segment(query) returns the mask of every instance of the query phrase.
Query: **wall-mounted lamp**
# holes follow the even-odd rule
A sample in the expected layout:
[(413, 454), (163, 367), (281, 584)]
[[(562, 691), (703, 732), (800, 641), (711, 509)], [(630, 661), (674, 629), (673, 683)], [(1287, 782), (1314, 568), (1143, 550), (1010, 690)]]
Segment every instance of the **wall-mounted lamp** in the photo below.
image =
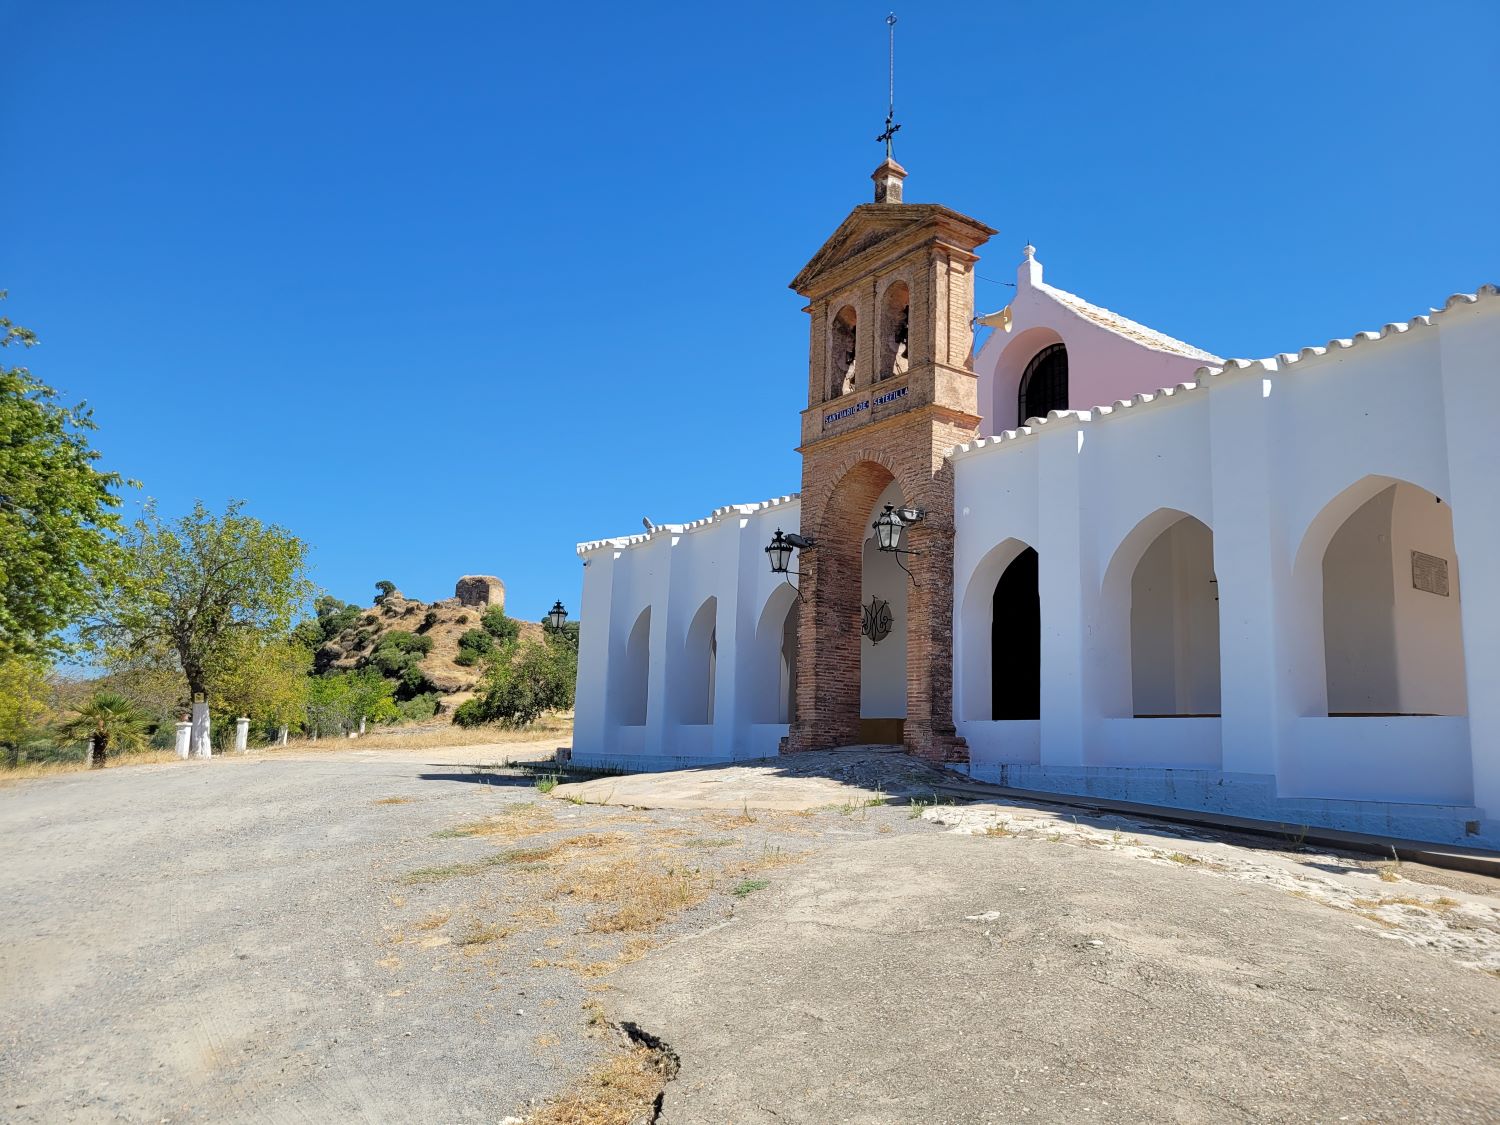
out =
[[(794, 533), (784, 533), (778, 528), (772, 540), (765, 550), (773, 574), (790, 575), (798, 573), (788, 570), (792, 550), (807, 551), (816, 547), (816, 541)], [(800, 598), (800, 590), (796, 594)], [(786, 580), (790, 583), (790, 577)]]
[(879, 551), (895, 554), (897, 563), (911, 578), (913, 585), (917, 585), (914, 577), (901, 561), (900, 555), (917, 555), (921, 553), (900, 547), (902, 529), (925, 519), (925, 510), (915, 508), (897, 508), (888, 503), (872, 526), (876, 534), (876, 546)]
[(549, 612), (547, 618), (552, 628), (559, 631), (563, 628), (567, 621), (568, 611), (558, 599)]

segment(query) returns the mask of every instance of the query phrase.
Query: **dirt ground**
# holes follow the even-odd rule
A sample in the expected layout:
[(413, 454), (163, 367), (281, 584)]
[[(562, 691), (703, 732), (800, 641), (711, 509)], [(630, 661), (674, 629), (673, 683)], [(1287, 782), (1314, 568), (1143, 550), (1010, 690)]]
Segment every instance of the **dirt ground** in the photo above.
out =
[(541, 757), (552, 747), (536, 742), (412, 750), (359, 748), (153, 765), (27, 781), (0, 790), (0, 1028), (0, 1116), (12, 1121), (187, 1121), (702, 1122), (980, 1122), (1017, 1120), (1500, 1120), (1500, 897), (1491, 881), (1115, 818), (1084, 818), (1045, 806), (940, 805), (922, 795), (922, 769), (901, 756), (845, 755), (695, 778), (715, 799), (695, 808), (680, 777), (659, 779), (679, 807), (645, 809), (638, 779), (605, 779), (577, 788), (498, 762)]

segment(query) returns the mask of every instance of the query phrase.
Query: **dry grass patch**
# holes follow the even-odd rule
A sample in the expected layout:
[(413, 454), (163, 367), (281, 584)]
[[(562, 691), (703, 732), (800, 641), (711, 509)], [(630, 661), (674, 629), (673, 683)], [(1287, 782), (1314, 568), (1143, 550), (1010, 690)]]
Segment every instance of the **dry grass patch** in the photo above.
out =
[(561, 921), (561, 917), (556, 910), (549, 906), (529, 906), (515, 912), (512, 916), (513, 922), (529, 927), (542, 927), (556, 925)]
[(442, 830), (433, 834), (435, 838), (454, 838), (483, 837), (513, 839), (550, 832), (556, 828), (556, 819), (552, 808), (539, 803), (519, 802), (508, 806), (494, 816)]
[[(85, 758), (74, 761), (50, 762), (26, 762), (13, 767), (0, 768), (0, 786), (23, 780), (29, 780), (86, 771), (90, 768)], [(110, 770), (136, 765), (176, 763), (181, 762), (174, 751), (162, 750), (147, 750), (111, 756), (105, 769)]]
[(451, 910), (444, 908), (428, 914), (414, 925), (418, 930), (431, 931), (439, 928), (446, 924), (451, 917)]
[(702, 872), (635, 857), (627, 857), (610, 862), (585, 865), (559, 873), (557, 882), (551, 891), (551, 897), (600, 904), (604, 907), (590, 916), (587, 923), (589, 930), (600, 933), (613, 933), (651, 929), (686, 909), (703, 901), (710, 892)]
[(1392, 906), (1403, 906), (1440, 912), (1450, 910), (1459, 905), (1458, 901), (1444, 895), (1432, 901), (1409, 895), (1392, 895), (1375, 899), (1363, 898), (1353, 900), (1352, 905), (1358, 908), (1369, 909)]
[(519, 931), (515, 928), (482, 923), (474, 919), (457, 940), (458, 945), (465, 948), (483, 945), (506, 939)]
[(662, 1054), (642, 1046), (636, 1046), (589, 1071), (572, 1090), (551, 1101), (526, 1119), (528, 1125), (632, 1125), (649, 1117), (666, 1085), (675, 1072), (675, 1066)]
[(396, 805), (400, 805), (414, 802), (415, 798), (408, 796), (393, 796), (373, 800), (372, 804), (377, 806)]

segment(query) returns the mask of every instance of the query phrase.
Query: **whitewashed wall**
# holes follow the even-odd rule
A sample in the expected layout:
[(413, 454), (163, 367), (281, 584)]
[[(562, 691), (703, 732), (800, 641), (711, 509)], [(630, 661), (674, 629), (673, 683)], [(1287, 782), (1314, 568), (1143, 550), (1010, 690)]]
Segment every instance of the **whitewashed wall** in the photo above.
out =
[(783, 654), (784, 629), (796, 595), (792, 584), (770, 572), (764, 549), (777, 529), (794, 532), (799, 528), (800, 503), (794, 495), (763, 503), (731, 506), (693, 524), (661, 526), (652, 533), (579, 545), (585, 568), (574, 744), (576, 758), (653, 768), (775, 754), (786, 731), (787, 669)]
[[(1500, 808), (1500, 648), (1494, 627), (1500, 583), (1500, 456), (1472, 417), (1500, 407), (1500, 301), (1487, 289), (1476, 298), (1456, 298), (1439, 314), (1291, 356), (1204, 370), (1192, 384), (1091, 411), (1061, 412), (1028, 430), (1011, 431), (956, 451), (955, 715), (980, 775), (1003, 766), (1035, 766), (1055, 780), (1104, 768), (1198, 770), (1272, 780), (1278, 796)], [(991, 597), (995, 581), (1022, 542), (1040, 553), (1043, 705), (1038, 723), (987, 721)], [(1200, 521), (1210, 533), (1218, 613), (1218, 718), (1132, 718), (1183, 691), (1197, 712), (1211, 696), (1203, 654), (1173, 664), (1169, 648), (1183, 642), (1184, 592), (1137, 582), (1138, 564), (1181, 549), (1185, 515)], [(1385, 629), (1396, 655), (1390, 668), (1327, 671), (1324, 660), (1323, 556), (1345, 520), (1355, 513), (1364, 570), (1354, 580), (1375, 584), (1364, 604), (1385, 607)], [(1399, 706), (1345, 706), (1334, 698), (1332, 710), (1432, 711), (1428, 716), (1329, 717), (1329, 686), (1388, 675), (1398, 687)], [(1411, 549), (1447, 557), (1452, 590), (1446, 599), (1411, 587)], [(1132, 596), (1146, 596), (1146, 619), (1177, 618), (1144, 644), (1131, 630)], [(1146, 683), (1132, 684), (1132, 649), (1147, 660)], [(1202, 574), (1179, 575), (1196, 589)]]

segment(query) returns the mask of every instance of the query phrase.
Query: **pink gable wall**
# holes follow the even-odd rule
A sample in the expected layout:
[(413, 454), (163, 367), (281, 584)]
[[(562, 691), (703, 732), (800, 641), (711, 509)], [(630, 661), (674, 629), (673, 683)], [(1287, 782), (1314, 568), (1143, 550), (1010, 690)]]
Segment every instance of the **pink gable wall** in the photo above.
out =
[(1042, 264), (1029, 255), (1018, 268), (1016, 296), (1010, 307), (1010, 330), (996, 327), (975, 358), (983, 435), (1016, 428), (1019, 383), (1029, 361), (1044, 347), (1060, 341), (1066, 345), (1069, 363), (1069, 409), (1079, 410), (1109, 404), (1135, 395), (1194, 380), (1196, 369), (1215, 360), (1208, 356), (1182, 356), (1127, 337), (1098, 323), (1066, 304), (1042, 283)]

